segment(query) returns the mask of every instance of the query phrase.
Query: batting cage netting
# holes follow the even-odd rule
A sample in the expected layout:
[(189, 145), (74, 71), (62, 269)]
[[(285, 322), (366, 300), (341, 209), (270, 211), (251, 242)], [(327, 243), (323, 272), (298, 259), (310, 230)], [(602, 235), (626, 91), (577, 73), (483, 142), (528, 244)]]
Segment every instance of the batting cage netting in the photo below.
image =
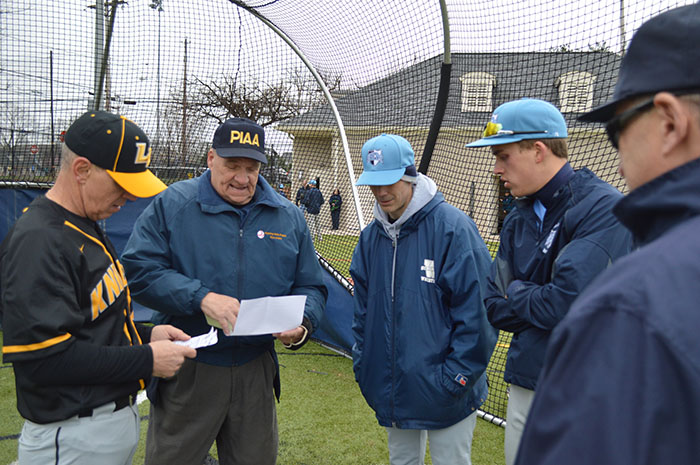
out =
[[(490, 0), (254, 0), (109, 0), (100, 5), (93, 0), (1, 0), (0, 7), (0, 185), (6, 189), (49, 188), (60, 161), (62, 134), (73, 119), (91, 108), (123, 114), (141, 126), (154, 143), (150, 168), (168, 184), (201, 174), (206, 168), (206, 155), (216, 126), (230, 116), (248, 117), (265, 126), (268, 161), (262, 175), (294, 203), (309, 180), (316, 180), (325, 200), (318, 216), (319, 230), (312, 229), (321, 263), (345, 289), (353, 289), (348, 270), (360, 230), (372, 220), (373, 196), (368, 188), (353, 186), (362, 169), (360, 147), (368, 139), (384, 132), (402, 135), (412, 143), (420, 170), (435, 180), (446, 199), (473, 218), (489, 248), (496, 253), (499, 229), (508, 210), (507, 191), (492, 172), (493, 156), (488, 148), (468, 149), (464, 144), (479, 138), (492, 111), (501, 103), (525, 96), (549, 100), (561, 110), (569, 125), (569, 157), (574, 168), (587, 167), (621, 190), (626, 189), (617, 171), (616, 155), (600, 126), (576, 122), (577, 116), (610, 98), (625, 46), (641, 23), (658, 13), (693, 1), (641, 0), (494, 1)], [(505, 415), (507, 388), (502, 377), (510, 335), (502, 332), (488, 371), (490, 394), (481, 414), (498, 424)], [(342, 200), (337, 225), (332, 220), (329, 201), (336, 188)], [(346, 300), (328, 301), (335, 315), (353, 313)], [(335, 345), (348, 351), (347, 339)]]

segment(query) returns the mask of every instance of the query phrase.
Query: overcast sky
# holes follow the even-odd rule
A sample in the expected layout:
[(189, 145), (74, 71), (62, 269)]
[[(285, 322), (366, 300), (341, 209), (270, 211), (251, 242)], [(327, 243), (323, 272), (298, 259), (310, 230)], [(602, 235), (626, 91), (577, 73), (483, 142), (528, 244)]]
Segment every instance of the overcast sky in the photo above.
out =
[[(159, 81), (161, 102), (182, 85), (184, 65), (184, 40), (188, 40), (187, 75), (208, 81), (223, 75), (235, 75), (252, 82), (273, 83), (285, 78), (289, 70), (303, 66), (291, 49), (273, 32), (252, 15), (225, 0), (164, 0), (161, 14), (149, 7), (149, 0), (130, 0), (118, 9), (111, 56), (111, 94), (138, 104), (121, 106), (120, 110), (152, 132)], [(261, 0), (248, 2), (285, 31), (320, 71), (341, 75), (345, 86), (360, 87), (411, 64), (439, 54), (444, 50), (439, 1), (413, 0)], [(15, 106), (30, 115), (31, 126), (46, 128), (46, 114), (50, 104), (49, 53), (53, 51), (54, 106), (58, 119), (69, 119), (87, 109), (88, 93), (93, 91), (95, 11), (91, 0), (0, 0), (0, 105), (6, 110)], [(475, 0), (448, 0), (453, 52), (486, 52), (545, 51), (563, 45), (575, 50), (587, 50), (589, 45), (603, 42), (616, 52), (620, 49), (620, 0), (515, 1)], [(625, 29), (627, 41), (642, 21), (665, 9), (694, 1), (648, 0), (625, 0)], [(157, 77), (160, 50), (160, 82)], [(161, 44), (158, 48), (159, 17)]]

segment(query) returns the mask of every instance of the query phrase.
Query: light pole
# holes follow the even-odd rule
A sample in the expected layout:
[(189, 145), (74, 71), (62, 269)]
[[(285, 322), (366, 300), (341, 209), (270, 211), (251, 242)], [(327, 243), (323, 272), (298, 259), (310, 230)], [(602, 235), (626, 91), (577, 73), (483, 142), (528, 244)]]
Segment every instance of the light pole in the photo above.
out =
[(161, 116), (160, 111), (160, 78), (161, 56), (161, 12), (163, 11), (162, 0), (153, 0), (149, 6), (158, 12), (158, 47), (157, 70), (157, 127), (155, 141), (156, 139), (156, 147), (159, 148), (160, 138), (160, 120)]

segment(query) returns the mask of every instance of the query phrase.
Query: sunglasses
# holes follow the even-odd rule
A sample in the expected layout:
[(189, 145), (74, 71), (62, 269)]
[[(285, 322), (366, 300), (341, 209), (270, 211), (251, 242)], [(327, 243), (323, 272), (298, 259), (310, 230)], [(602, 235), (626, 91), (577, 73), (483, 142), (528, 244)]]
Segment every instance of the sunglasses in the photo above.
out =
[(649, 99), (615, 116), (609, 120), (605, 127), (609, 139), (611, 143), (616, 150), (619, 149), (619, 140), (621, 132), (637, 117), (654, 107), (654, 96)]

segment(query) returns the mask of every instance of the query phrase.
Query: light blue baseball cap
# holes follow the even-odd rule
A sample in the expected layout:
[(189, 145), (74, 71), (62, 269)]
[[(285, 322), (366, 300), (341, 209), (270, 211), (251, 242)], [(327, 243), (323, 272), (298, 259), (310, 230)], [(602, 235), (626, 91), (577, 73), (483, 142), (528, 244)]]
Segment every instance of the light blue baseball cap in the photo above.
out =
[(506, 144), (529, 139), (567, 138), (568, 134), (565, 120), (560, 111), (552, 104), (542, 100), (526, 98), (505, 103), (496, 108), (483, 133), (483, 138), (465, 145), (468, 147), (480, 147)]
[(413, 167), (414, 169), (408, 171), (415, 173), (414, 152), (409, 142), (401, 136), (389, 134), (382, 134), (367, 141), (363, 146), (361, 151), (364, 170), (355, 185), (373, 185), (378, 186), (395, 184), (406, 174), (406, 168)]

